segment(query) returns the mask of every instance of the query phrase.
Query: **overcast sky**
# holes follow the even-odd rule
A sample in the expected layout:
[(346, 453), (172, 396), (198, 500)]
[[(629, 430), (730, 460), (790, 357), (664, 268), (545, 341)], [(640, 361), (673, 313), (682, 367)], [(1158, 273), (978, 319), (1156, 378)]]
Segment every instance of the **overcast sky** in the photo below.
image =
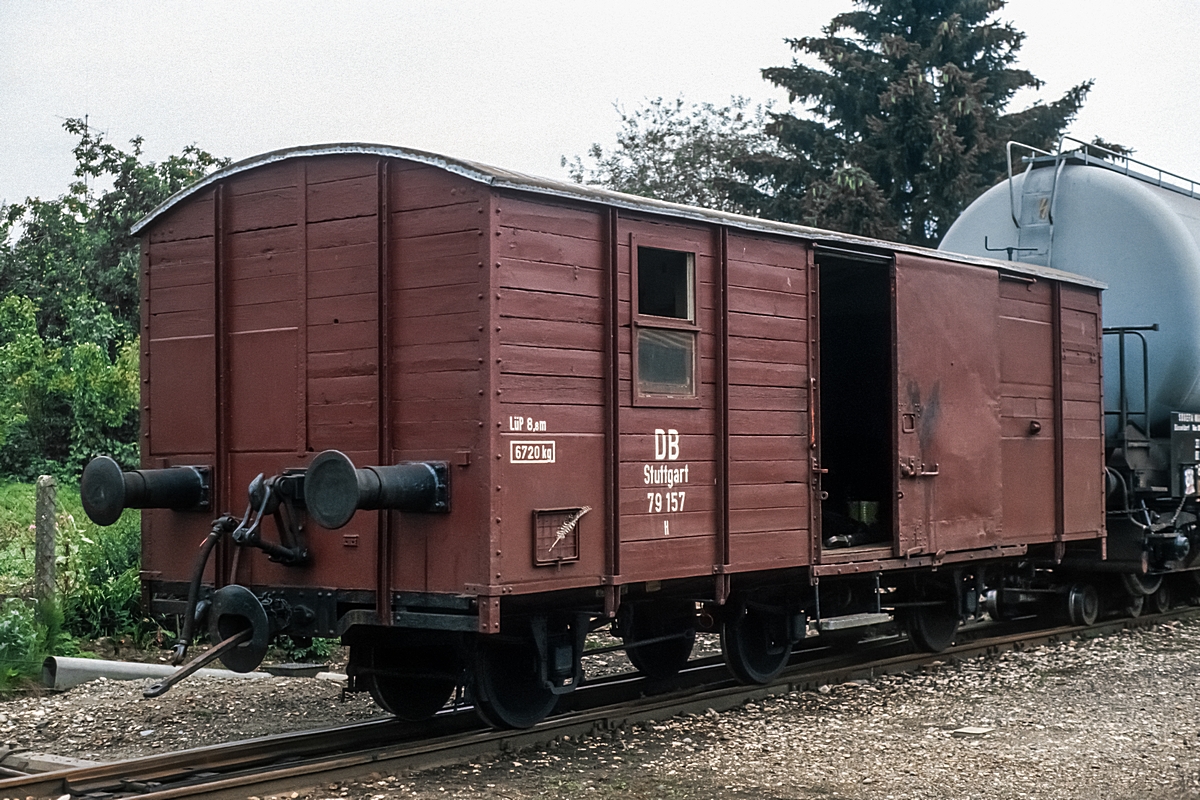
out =
[[(787, 99), (760, 78), (760, 68), (789, 63), (792, 55), (783, 38), (815, 34), (837, 12), (851, 8), (850, 0), (744, 0), (740, 4), (611, 0), (601, 3), (511, 1), (499, 2), (173, 2), (169, 0), (0, 0), (0, 202), (60, 195), (71, 178), (73, 138), (61, 129), (64, 118), (85, 115), (115, 143), (141, 134), (148, 157), (157, 160), (191, 143), (235, 160), (281, 147), (322, 142), (357, 141), (404, 145), (550, 177), (564, 177), (559, 158), (584, 153), (591, 142), (611, 143), (619, 124), (614, 102), (630, 108), (657, 96), (725, 102), (732, 93), (783, 105)], [(1096, 135), (1136, 148), (1139, 157), (1171, 171), (1200, 179), (1200, 60), (1200, 1), (1146, 0), (1135, 5), (1111, 0), (1011, 0), (1000, 15), (1028, 34), (1020, 63), (1047, 83), (1037, 95), (1020, 96), (1017, 106), (1055, 98), (1080, 80), (1095, 79), (1095, 88), (1070, 133), (1089, 139)]]

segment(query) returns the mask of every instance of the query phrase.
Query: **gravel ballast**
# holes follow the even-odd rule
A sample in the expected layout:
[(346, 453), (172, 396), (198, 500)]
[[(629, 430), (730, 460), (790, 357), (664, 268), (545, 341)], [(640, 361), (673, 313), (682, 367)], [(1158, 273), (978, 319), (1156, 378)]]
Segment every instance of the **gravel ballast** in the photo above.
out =
[[(1200, 621), (1191, 620), (1109, 636), (935, 666), (913, 673), (777, 696), (733, 710), (659, 721), (416, 775), (379, 773), (366, 782), (328, 786), (283, 797), (442, 798), (636, 797), (653, 798), (753, 797), (780, 800), (942, 798), (1200, 798), (1200, 718), (1196, 703), (1200, 673)], [(7, 746), (94, 760), (107, 760), (368, 718), (379, 714), (364, 695), (341, 696), (340, 685), (312, 679), (276, 678), (262, 681), (185, 683), (156, 701), (141, 700), (142, 682), (94, 682), (58, 695), (10, 700), (0, 704), (0, 736)]]

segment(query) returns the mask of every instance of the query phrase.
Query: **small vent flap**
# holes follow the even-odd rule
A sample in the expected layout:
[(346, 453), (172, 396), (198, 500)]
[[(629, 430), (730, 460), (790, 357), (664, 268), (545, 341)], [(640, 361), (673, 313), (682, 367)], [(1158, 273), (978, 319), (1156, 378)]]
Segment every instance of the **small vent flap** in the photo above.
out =
[(579, 536), (580, 520), (592, 509), (585, 507), (534, 510), (534, 566), (547, 566), (579, 561)]

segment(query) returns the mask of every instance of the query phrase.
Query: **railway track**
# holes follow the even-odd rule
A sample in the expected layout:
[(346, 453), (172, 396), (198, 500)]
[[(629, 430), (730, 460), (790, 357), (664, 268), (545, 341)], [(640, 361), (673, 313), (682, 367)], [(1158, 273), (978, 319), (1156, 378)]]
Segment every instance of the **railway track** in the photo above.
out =
[(1166, 621), (1200, 617), (1200, 608), (1187, 608), (1150, 616), (1105, 620), (1091, 626), (1021, 629), (1020, 623), (964, 629), (959, 643), (941, 654), (918, 653), (901, 637), (882, 638), (847, 650), (813, 647), (798, 649), (789, 668), (770, 685), (749, 687), (733, 683), (719, 658), (697, 659), (662, 693), (644, 679), (628, 674), (601, 678), (579, 689), (562, 712), (529, 730), (497, 732), (483, 729), (469, 705), (449, 710), (420, 725), (393, 720), (377, 720), (315, 731), (291, 733), (63, 771), (0, 779), (0, 797), (107, 798), (136, 797), (151, 800), (174, 798), (239, 798), (294, 790), (330, 782), (360, 779), (374, 772), (422, 769), (458, 763), (471, 758), (545, 744), (554, 739), (684, 714), (726, 710), (755, 699), (842, 682), (910, 671), (935, 662), (973, 657), (1082, 637), (1095, 637)]

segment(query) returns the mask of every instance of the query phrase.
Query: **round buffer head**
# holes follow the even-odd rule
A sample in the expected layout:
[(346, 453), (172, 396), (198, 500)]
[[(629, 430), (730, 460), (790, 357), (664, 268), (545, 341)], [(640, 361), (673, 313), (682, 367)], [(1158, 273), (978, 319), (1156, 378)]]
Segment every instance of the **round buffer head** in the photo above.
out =
[(359, 501), (359, 489), (356, 469), (352, 461), (342, 452), (335, 450), (327, 450), (317, 455), (306, 471), (304, 481), (304, 496), (308, 513), (322, 528), (337, 529), (347, 524), (357, 510)]
[(125, 507), (125, 488), (124, 475), (119, 465), (109, 456), (99, 456), (88, 463), (83, 472), (80, 487), (82, 505), (88, 517), (95, 523), (102, 526), (109, 526), (117, 521)]

